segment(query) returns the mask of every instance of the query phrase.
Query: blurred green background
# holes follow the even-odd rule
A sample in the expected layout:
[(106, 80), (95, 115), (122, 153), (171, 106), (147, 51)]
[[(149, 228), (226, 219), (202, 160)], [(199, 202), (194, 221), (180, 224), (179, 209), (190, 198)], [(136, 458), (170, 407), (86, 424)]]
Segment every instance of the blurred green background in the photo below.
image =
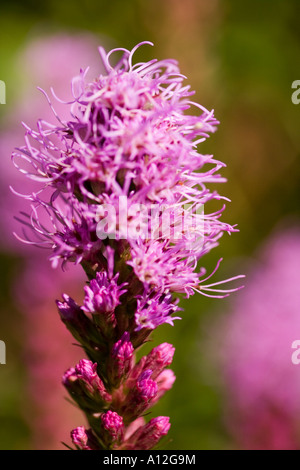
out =
[[(229, 180), (219, 191), (231, 199), (222, 219), (238, 226), (240, 233), (223, 237), (218, 248), (214, 249), (203, 262), (210, 271), (220, 257), (225, 258), (218, 274), (218, 280), (238, 273), (243, 260), (252, 255), (262, 241), (283, 218), (299, 218), (300, 178), (300, 107), (291, 103), (292, 82), (300, 78), (300, 0), (161, 0), (81, 0), (49, 0), (45, 2), (2, 0), (0, 22), (0, 79), (5, 81), (7, 88), (6, 105), (0, 105), (0, 127), (5, 126), (7, 111), (15, 105), (26, 77), (22, 69), (16, 68), (16, 58), (29, 40), (57, 33), (91, 32), (99, 37), (99, 44), (104, 43), (106, 48), (123, 47), (130, 49), (138, 42), (148, 40), (155, 44), (154, 48), (145, 47), (139, 53), (138, 60), (170, 57), (178, 60), (182, 72), (196, 92), (195, 99), (208, 109), (213, 109), (221, 123), (217, 132), (198, 150), (212, 154), (227, 165), (222, 174)], [(212, 300), (196, 295), (189, 300), (182, 301), (183, 319), (173, 327), (163, 326), (155, 333), (154, 342), (165, 341), (171, 342), (177, 347), (173, 366), (177, 379), (174, 386), (152, 413), (170, 415), (172, 425), (169, 437), (163, 448), (174, 449), (215, 449), (230, 448), (232, 444), (222, 422), (222, 402), (219, 389), (214, 384), (215, 370), (206, 347), (208, 319), (229, 308), (229, 300)], [(26, 338), (23, 332), (24, 316), (16, 307), (10, 285), (18, 274), (22, 260), (16, 255), (6, 253), (4, 248), (1, 257), (0, 300), (1, 304), (0, 337), (7, 344), (7, 365), (0, 365), (0, 449), (33, 449), (31, 424), (23, 412), (32, 398), (26, 392), (27, 374), (23, 351)]]

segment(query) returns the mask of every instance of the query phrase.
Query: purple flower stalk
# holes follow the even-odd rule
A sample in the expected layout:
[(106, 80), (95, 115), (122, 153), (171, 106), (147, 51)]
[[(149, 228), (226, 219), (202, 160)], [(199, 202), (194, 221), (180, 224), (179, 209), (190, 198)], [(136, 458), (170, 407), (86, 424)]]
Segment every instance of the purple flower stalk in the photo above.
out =
[[(88, 278), (82, 307), (66, 295), (57, 304), (62, 320), (88, 356), (66, 372), (63, 383), (73, 399), (86, 415), (90, 428), (79, 427), (72, 431), (71, 438), (77, 449), (152, 449), (171, 428), (167, 417), (152, 418), (146, 425), (141, 418), (173, 384), (175, 377), (169, 366), (173, 360), (174, 348), (167, 343), (161, 344), (136, 363), (135, 350), (145, 342), (153, 330), (163, 323), (173, 324), (179, 309), (176, 294), (183, 293), (188, 297), (196, 292), (213, 297), (224, 297), (236, 289), (224, 290), (219, 288), (226, 280), (204, 285), (214, 272), (205, 278), (205, 269), (196, 270), (198, 261), (216, 245), (224, 232), (231, 233), (237, 229), (219, 220), (224, 208), (212, 214), (203, 214), (207, 201), (225, 199), (215, 191), (211, 192), (206, 185), (226, 181), (217, 173), (224, 164), (215, 160), (211, 155), (200, 155), (196, 147), (214, 131), (218, 123), (211, 112), (189, 99), (193, 93), (183, 83), (184, 77), (173, 59), (133, 64), (134, 53), (143, 42), (130, 50), (116, 49), (106, 54), (103, 48), (98, 48), (107, 73), (88, 83), (84, 69), (72, 82), (73, 100), (65, 104), (69, 111), (69, 119), (62, 119), (57, 115), (49, 97), (45, 94), (59, 124), (52, 124), (39, 119), (36, 131), (26, 126), (25, 145), (12, 154), (14, 163), (28, 177), (41, 184), (41, 190), (25, 196), (31, 202), (32, 214), (22, 214), (23, 242), (51, 249), (50, 259), (54, 267), (72, 262), (83, 266)], [(110, 63), (111, 54), (119, 50), (123, 51), (123, 56), (114, 68)], [(196, 116), (185, 113), (193, 105), (201, 114)]]
[[(289, 225), (289, 219), (282, 221), (278, 228), (269, 236), (248, 264), (247, 288), (231, 302), (231, 311), (218, 322), (212, 335), (219, 345), (217, 359), (225, 392), (225, 423), (238, 448), (253, 450), (300, 450), (299, 424), (300, 402), (300, 379), (298, 362), (294, 363), (293, 354), (299, 357), (299, 349), (294, 349), (300, 337), (300, 291), (299, 287), (300, 279), (299, 267), (300, 263), (300, 227), (296, 225)], [(217, 331), (222, 332), (222, 337), (218, 335)]]

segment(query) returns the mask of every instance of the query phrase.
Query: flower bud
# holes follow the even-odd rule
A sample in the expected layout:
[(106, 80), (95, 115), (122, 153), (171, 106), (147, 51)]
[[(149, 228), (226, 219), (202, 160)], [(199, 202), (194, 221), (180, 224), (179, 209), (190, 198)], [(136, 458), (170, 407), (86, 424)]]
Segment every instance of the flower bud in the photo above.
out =
[(77, 376), (84, 384), (86, 388), (92, 395), (97, 394), (105, 401), (111, 401), (111, 396), (106, 392), (104, 384), (100, 378), (97, 373), (97, 363), (92, 364), (92, 361), (85, 359), (81, 359), (75, 368)]
[(142, 426), (135, 431), (124, 444), (124, 449), (137, 450), (147, 450), (151, 449), (158, 444), (162, 437), (164, 437), (168, 432), (170, 428), (169, 417), (160, 416), (150, 420), (148, 423)]
[(91, 429), (86, 430), (84, 426), (81, 426), (76, 428), (71, 431), (71, 437), (73, 444), (75, 444), (76, 448), (80, 450), (99, 450), (100, 448), (98, 444), (94, 435), (93, 434)]
[(134, 349), (130, 340), (130, 336), (128, 332), (124, 332), (120, 340), (115, 343), (112, 349), (108, 367), (108, 375), (110, 384), (114, 387), (118, 386), (122, 380), (126, 379), (131, 371)]
[(152, 401), (151, 405), (155, 404), (167, 391), (171, 389), (176, 379), (176, 377), (174, 373), (171, 369), (166, 369), (158, 376), (156, 380), (158, 388), (157, 394), (156, 395)]
[(79, 405), (83, 409), (89, 412), (92, 412), (108, 406), (112, 399), (111, 395), (107, 392), (103, 383), (97, 373), (97, 363), (93, 364), (91, 360), (83, 359), (74, 368), (68, 369), (63, 376), (63, 384), (66, 388), (72, 397)]
[(102, 413), (100, 417), (102, 425), (102, 433), (101, 438), (107, 446), (114, 446), (118, 445), (122, 442), (124, 434), (124, 427), (123, 418), (115, 412), (109, 410), (105, 413)]
[(99, 346), (103, 342), (103, 338), (99, 332), (99, 331), (88, 317), (84, 313), (80, 307), (76, 303), (72, 298), (65, 294), (63, 294), (63, 302), (57, 300), (56, 302), (61, 319), (71, 333), (77, 341), (81, 343), (86, 349), (93, 351), (92, 345), (95, 344)]
[(150, 378), (152, 374), (152, 370), (148, 369), (142, 373), (137, 382), (136, 388), (138, 392), (136, 395), (139, 401), (151, 400), (157, 393), (157, 385), (155, 381)]
[(169, 366), (172, 362), (175, 350), (175, 349), (171, 344), (167, 343), (163, 343), (158, 346), (152, 349), (152, 351), (147, 355), (145, 360), (144, 369), (150, 369), (153, 371), (152, 376), (153, 379), (156, 379), (161, 372), (162, 372), (165, 367)]
[(152, 374), (152, 370), (148, 369), (141, 374), (138, 378), (135, 385), (128, 394), (126, 401), (124, 412), (124, 416), (126, 420), (126, 423), (131, 421), (135, 419), (145, 411), (151, 404), (152, 400), (154, 400), (156, 396), (158, 391), (158, 387), (156, 382), (150, 378)]
[(62, 384), (69, 390), (71, 390), (74, 385), (74, 383), (78, 380), (76, 372), (74, 368), (69, 368), (64, 374), (62, 378)]

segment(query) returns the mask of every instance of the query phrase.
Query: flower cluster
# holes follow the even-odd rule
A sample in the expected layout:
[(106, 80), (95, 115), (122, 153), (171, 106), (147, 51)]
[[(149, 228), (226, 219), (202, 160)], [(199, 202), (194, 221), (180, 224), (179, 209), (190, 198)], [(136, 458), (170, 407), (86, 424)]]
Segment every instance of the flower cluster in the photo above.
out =
[(237, 444), (244, 449), (273, 450), (294, 450), (299, 449), (300, 378), (298, 366), (293, 363), (293, 353), (298, 354), (293, 348), (295, 340), (299, 340), (300, 320), (299, 314), (300, 310), (299, 270), (300, 256), (300, 227), (286, 227), (286, 222), (283, 230), (278, 230), (267, 239), (248, 271), (247, 289), (234, 299), (231, 313), (218, 322), (216, 331), (222, 331), (222, 337), (214, 339), (219, 343), (218, 359), (227, 397), (226, 424)]
[[(170, 365), (175, 350), (170, 344), (162, 344), (136, 363), (135, 350), (144, 343), (154, 329), (164, 323), (172, 324), (179, 309), (175, 293), (184, 293), (187, 297), (197, 292), (207, 296), (224, 297), (230, 293), (217, 287), (222, 281), (204, 286), (205, 269), (196, 270), (199, 259), (214, 247), (224, 232), (230, 233), (236, 230), (219, 219), (223, 210), (205, 215), (203, 209), (209, 201), (225, 199), (216, 192), (208, 189), (207, 184), (226, 181), (217, 173), (223, 165), (211, 156), (198, 153), (197, 148), (219, 124), (211, 112), (190, 101), (191, 91), (183, 83), (184, 78), (174, 60), (151, 61), (133, 65), (133, 55), (140, 44), (131, 50), (116, 49), (106, 54), (103, 48), (99, 49), (107, 73), (90, 82), (86, 80), (86, 69), (72, 80), (73, 101), (66, 103), (70, 111), (69, 119), (63, 120), (57, 115), (49, 98), (45, 94), (58, 121), (58, 126), (39, 120), (35, 131), (26, 126), (25, 146), (17, 149), (13, 156), (14, 164), (30, 178), (42, 185), (41, 190), (25, 197), (31, 201), (32, 214), (23, 216), (25, 242), (51, 248), (51, 259), (53, 266), (70, 262), (82, 265), (88, 277), (83, 307), (66, 295), (57, 304), (62, 320), (89, 357), (65, 373), (63, 382), (70, 395), (86, 415), (90, 428), (76, 428), (71, 435), (77, 449), (150, 449), (166, 434), (170, 426), (168, 418), (159, 416), (144, 424), (142, 416), (173, 384), (175, 376), (166, 366)], [(118, 218), (118, 235), (106, 214), (110, 207)], [(110, 63), (111, 54), (120, 50), (124, 54), (113, 68)], [(196, 116), (185, 113), (192, 106), (202, 113)], [(120, 198), (126, 199), (128, 211), (120, 209)], [(169, 209), (169, 230), (166, 230), (165, 206)], [(141, 236), (141, 225), (154, 237)], [(151, 217), (154, 203), (157, 217)], [(185, 218), (190, 221), (186, 230)]]
[[(139, 417), (159, 400), (172, 386), (176, 377), (170, 369), (165, 369), (172, 361), (174, 350), (171, 344), (165, 343), (153, 349), (148, 356), (142, 357), (138, 363), (134, 364), (134, 349), (128, 334), (124, 333), (123, 337), (112, 346), (108, 359), (108, 364), (105, 377), (102, 367), (102, 380), (98, 374), (99, 364), (86, 359), (81, 360), (75, 367), (66, 371), (63, 378), (63, 383), (73, 399), (86, 414), (90, 427), (87, 431), (82, 427), (75, 429), (72, 433), (72, 438), (76, 447), (83, 449), (89, 448), (104, 449), (110, 448), (125, 449), (151, 449), (167, 432), (170, 426), (168, 417), (154, 418), (147, 424)], [(85, 442), (74, 439), (74, 435), (78, 436), (78, 434), (87, 436)], [(138, 424), (137, 431), (131, 437), (130, 430), (135, 429)], [(88, 440), (93, 440), (93, 444), (87, 444)]]

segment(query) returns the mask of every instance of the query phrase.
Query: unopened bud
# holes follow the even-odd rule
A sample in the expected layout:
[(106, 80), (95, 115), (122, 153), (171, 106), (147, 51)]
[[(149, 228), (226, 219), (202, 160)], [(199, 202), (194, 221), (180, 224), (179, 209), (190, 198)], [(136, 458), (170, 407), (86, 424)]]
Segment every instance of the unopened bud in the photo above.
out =
[(108, 370), (109, 381), (113, 387), (117, 387), (121, 381), (127, 378), (131, 370), (132, 366), (132, 361), (133, 357), (134, 349), (130, 340), (130, 336), (128, 332), (124, 332), (120, 340), (115, 343), (112, 349), (111, 356), (109, 361)]
[(162, 437), (164, 437), (168, 432), (170, 428), (169, 417), (161, 416), (149, 420), (149, 422), (135, 431), (124, 444), (124, 449), (137, 450), (147, 450), (151, 449), (158, 444)]
[(105, 413), (101, 414), (102, 429), (103, 431), (101, 437), (104, 443), (108, 446), (113, 446), (120, 445), (123, 439), (124, 433), (124, 427), (123, 418), (115, 412), (109, 410)]
[(76, 428), (71, 431), (71, 437), (72, 441), (79, 450), (96, 450), (100, 449), (99, 445), (97, 443), (96, 439), (91, 430), (91, 429), (86, 430), (84, 426), (81, 426)]
[(165, 367), (169, 366), (172, 362), (175, 350), (175, 349), (171, 344), (167, 343), (163, 343), (158, 346), (152, 349), (152, 350), (146, 357), (144, 367), (146, 369), (150, 369), (153, 371), (152, 376), (153, 379), (156, 379), (161, 372), (162, 372)]

